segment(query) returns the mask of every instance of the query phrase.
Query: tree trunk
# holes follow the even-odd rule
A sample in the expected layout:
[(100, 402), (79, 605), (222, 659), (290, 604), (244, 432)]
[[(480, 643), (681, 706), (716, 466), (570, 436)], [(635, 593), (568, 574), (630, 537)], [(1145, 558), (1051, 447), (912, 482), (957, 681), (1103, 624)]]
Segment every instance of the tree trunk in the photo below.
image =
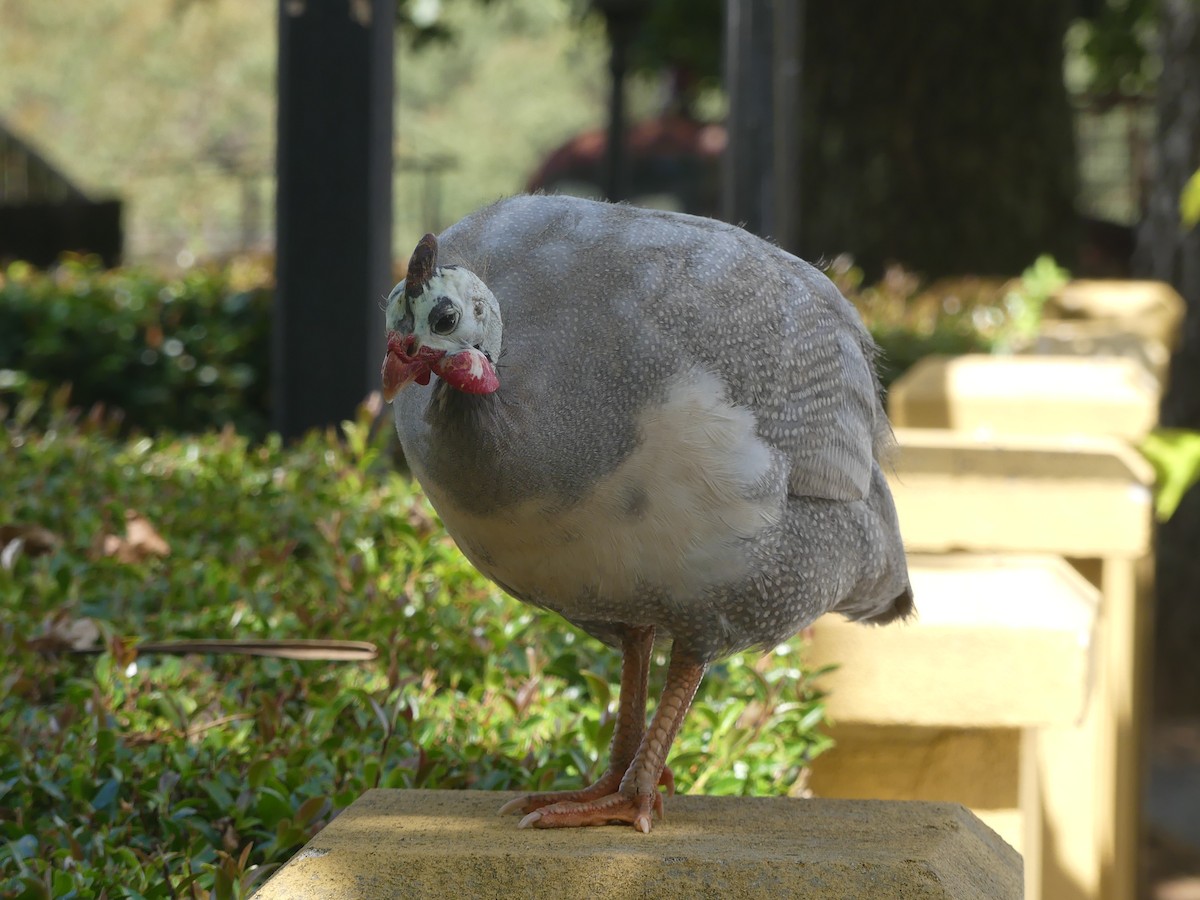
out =
[(1051, 253), (1070, 267), (1076, 251), (1076, 173), (1072, 114), (1062, 77), (1064, 36), (1074, 4), (1066, 0), (970, 0), (949, 6), (936, 0), (917, 0), (904, 4), (809, 3), (805, 33), (803, 190), (806, 198), (800, 245), (806, 258), (822, 258), (849, 250), (871, 275), (893, 260), (931, 276), (954, 273), (1013, 275), (1028, 266), (1039, 254)]
[[(1170, 382), (1161, 413), (1164, 426), (1200, 429), (1200, 227), (1185, 232), (1181, 226), (1179, 202), (1186, 179), (1200, 166), (1200, 2), (1196, 0), (1159, 0), (1162, 71), (1158, 88), (1158, 120), (1154, 153), (1154, 167), (1145, 218), (1140, 230), (1135, 264), (1140, 276), (1171, 282), (1186, 300), (1187, 310), (1181, 343), (1172, 362)], [(1192, 488), (1170, 522), (1159, 529), (1156, 576), (1158, 599), (1156, 694), (1161, 708), (1168, 713), (1200, 713), (1200, 672), (1193, 661), (1200, 640), (1200, 488)]]

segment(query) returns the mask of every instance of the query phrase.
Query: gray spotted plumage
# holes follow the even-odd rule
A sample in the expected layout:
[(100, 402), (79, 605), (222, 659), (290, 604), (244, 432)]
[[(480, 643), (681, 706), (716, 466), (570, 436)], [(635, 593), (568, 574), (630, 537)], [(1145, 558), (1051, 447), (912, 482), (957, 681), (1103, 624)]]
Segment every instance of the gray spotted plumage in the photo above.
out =
[[(559, 612), (600, 639), (615, 643), (626, 626), (653, 626), (701, 664), (741, 648), (773, 645), (828, 611), (882, 623), (912, 610), (906, 567), (894, 509), (880, 466), (891, 438), (872, 365), (874, 346), (849, 302), (814, 268), (741, 229), (711, 220), (563, 197), (521, 196), (501, 201), (462, 220), (439, 237), (437, 263), (472, 271), (492, 294), (499, 312), (499, 347), (488, 350), (501, 386), (494, 394), (465, 395), (439, 379), (405, 388), (395, 400), (396, 425), (409, 463), (452, 534), (474, 564), (518, 598)], [(389, 330), (411, 321), (410, 300), (397, 286), (387, 311)]]

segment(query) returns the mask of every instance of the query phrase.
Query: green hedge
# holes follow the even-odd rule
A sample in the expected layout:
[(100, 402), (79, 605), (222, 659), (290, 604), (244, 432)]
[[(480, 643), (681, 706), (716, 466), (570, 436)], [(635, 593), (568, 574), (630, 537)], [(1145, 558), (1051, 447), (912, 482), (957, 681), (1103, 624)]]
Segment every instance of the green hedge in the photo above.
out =
[[(87, 409), (96, 403), (123, 414), (127, 426), (149, 432), (194, 433), (229, 425), (256, 439), (265, 435), (270, 419), (270, 329), (272, 294), (269, 270), (245, 260), (222, 268), (198, 268), (170, 278), (139, 268), (105, 271), (90, 259), (69, 259), (48, 273), (17, 263), (0, 274), (0, 400), (31, 382), (71, 386), (71, 403)], [(913, 274), (893, 266), (877, 284), (863, 285), (861, 272), (844, 256), (829, 265), (828, 273), (860, 311), (882, 349), (879, 368), (886, 386), (925, 354), (1002, 351), (1034, 330), (1045, 298), (1066, 276), (1045, 256), (1016, 280), (961, 278), (925, 284)]]
[(880, 348), (879, 371), (885, 388), (925, 355), (1008, 352), (1036, 334), (1046, 300), (1068, 280), (1068, 274), (1049, 256), (1041, 256), (1016, 279), (965, 277), (947, 278), (928, 283), (897, 265), (888, 268), (879, 282), (864, 285), (862, 273), (847, 256), (835, 258), (825, 271), (859, 311)]
[[(274, 437), (256, 445), (230, 432), (190, 438), (119, 438), (28, 395), (0, 433), (0, 659), (0, 897), (239, 897), (367, 787), (498, 789), (576, 787), (600, 774), (611, 733), (619, 656), (547, 613), (508, 599), (466, 564), (411, 481), (396, 473), (369, 437), (369, 415), (347, 425), (344, 442), (318, 433), (287, 449)], [(719, 663), (705, 680), (670, 760), (681, 789), (721, 794), (775, 794), (802, 791), (805, 763), (829, 743), (818, 731), (824, 706), (807, 681), (798, 640), (776, 653), (739, 655)], [(118, 638), (153, 640), (186, 637), (334, 637), (378, 642), (377, 662), (347, 664), (204, 656), (131, 658)], [(111, 552), (131, 510), (155, 527), (170, 555)], [(96, 657), (49, 652), (87, 621), (97, 625), (105, 651)], [(651, 690), (661, 689), (661, 658)]]
[(147, 431), (197, 432), (230, 424), (242, 433), (262, 436), (269, 423), (269, 389), (271, 292), (257, 276), (239, 276), (251, 286), (238, 289), (239, 274), (228, 269), (197, 268), (172, 278), (138, 268), (105, 271), (91, 258), (67, 260), (47, 273), (18, 262), (0, 273), (0, 398), (32, 380), (54, 385), (70, 383), (72, 403), (88, 408), (97, 403), (124, 414), (128, 425)]

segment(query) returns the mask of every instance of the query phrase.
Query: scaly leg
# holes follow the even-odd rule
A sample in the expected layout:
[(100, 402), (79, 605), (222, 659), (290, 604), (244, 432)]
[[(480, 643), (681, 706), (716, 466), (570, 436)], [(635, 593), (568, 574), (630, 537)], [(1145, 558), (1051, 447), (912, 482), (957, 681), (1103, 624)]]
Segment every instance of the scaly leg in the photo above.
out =
[(522, 819), (520, 826), (543, 828), (628, 823), (644, 833), (650, 833), (654, 811), (662, 812), (662, 800), (657, 788), (665, 768), (666, 758), (678, 730), (694, 697), (706, 668), (705, 664), (696, 662), (676, 647), (673, 651), (664, 691), (654, 717), (616, 791), (594, 799), (560, 802), (534, 810)]
[[(610, 761), (605, 773), (592, 785), (582, 790), (536, 793), (517, 798), (503, 805), (499, 811), (501, 815), (517, 811), (527, 814), (545, 806), (561, 802), (584, 802), (597, 799), (615, 792), (638, 749), (645, 731), (645, 716), (647, 700), (647, 687), (654, 635), (654, 627), (627, 628), (622, 641), (623, 657), (617, 716), (610, 748)], [(674, 785), (670, 771), (664, 768), (663, 782), (672, 794)]]

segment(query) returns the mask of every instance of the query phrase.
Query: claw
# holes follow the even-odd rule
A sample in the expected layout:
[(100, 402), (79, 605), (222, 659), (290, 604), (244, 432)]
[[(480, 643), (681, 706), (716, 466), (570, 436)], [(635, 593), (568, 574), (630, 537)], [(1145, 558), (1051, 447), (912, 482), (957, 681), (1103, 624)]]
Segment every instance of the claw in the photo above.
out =
[(503, 804), (498, 810), (497, 815), (502, 816), (518, 811), (524, 806), (529, 799), (529, 796), (522, 796), (513, 799)]
[[(674, 796), (676, 791), (673, 773), (669, 766), (665, 765), (659, 778), (658, 785), (666, 788), (667, 796)], [(661, 797), (657, 803), (661, 808)]]
[(661, 795), (655, 790), (653, 800), (648, 795), (628, 796), (618, 792), (585, 802), (563, 801), (535, 810), (524, 817), (519, 824), (518, 828), (556, 828), (590, 826), (613, 824), (628, 824), (646, 835), (650, 832), (655, 812), (661, 813), (662, 804)]
[[(562, 802), (585, 802), (606, 796), (617, 791), (623, 773), (609, 769), (598, 781), (583, 790), (525, 794), (508, 801), (497, 810), (497, 815), (502, 816), (517, 812), (530, 813), (539, 808)], [(667, 796), (673, 796), (675, 792), (675, 779), (669, 767), (664, 767), (657, 784), (664, 788)], [(655, 791), (654, 811), (660, 818), (664, 818), (662, 792)]]

